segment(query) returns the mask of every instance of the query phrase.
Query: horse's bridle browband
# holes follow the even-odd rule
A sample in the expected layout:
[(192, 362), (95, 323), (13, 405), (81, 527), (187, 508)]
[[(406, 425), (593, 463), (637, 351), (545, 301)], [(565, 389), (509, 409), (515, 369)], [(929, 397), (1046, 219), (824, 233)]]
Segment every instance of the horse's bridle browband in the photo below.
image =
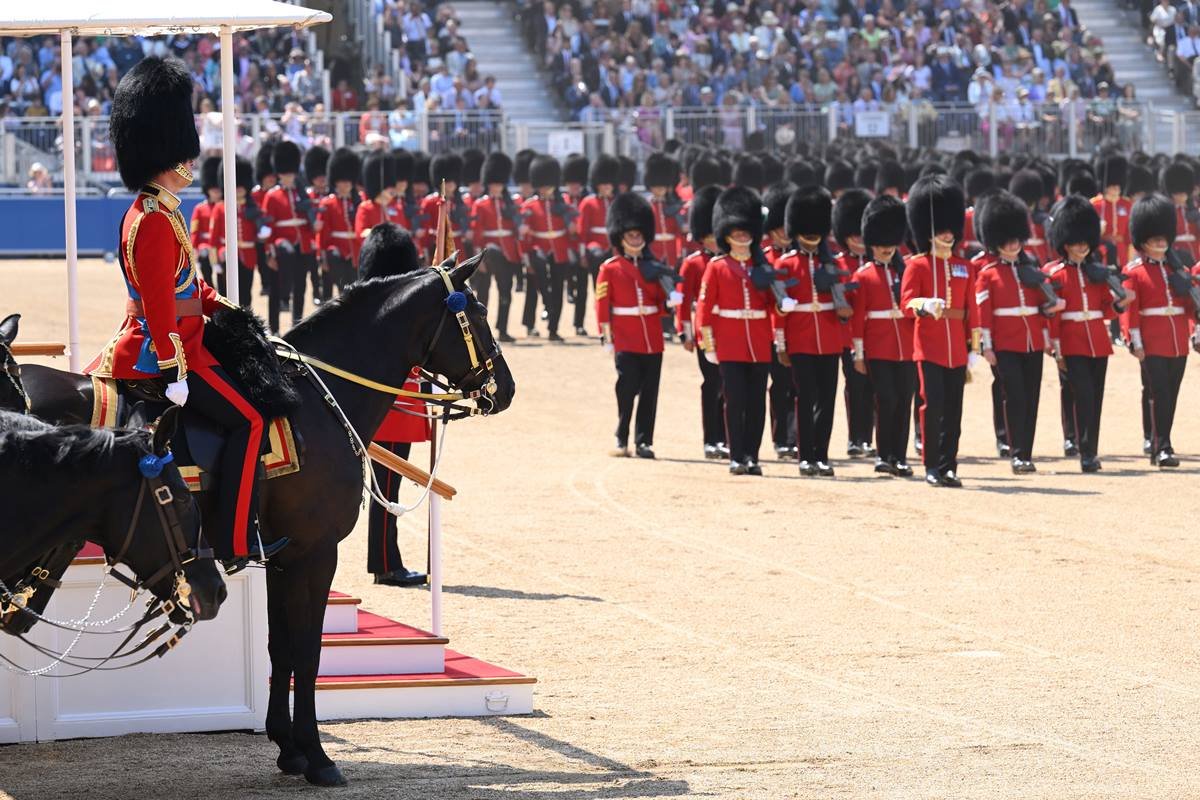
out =
[(6, 342), (0, 342), (0, 351), (3, 355), (2, 371), (24, 402), (24, 413), (28, 414), (31, 410), (31, 401), (20, 378), (19, 366), (16, 361), (9, 346)]

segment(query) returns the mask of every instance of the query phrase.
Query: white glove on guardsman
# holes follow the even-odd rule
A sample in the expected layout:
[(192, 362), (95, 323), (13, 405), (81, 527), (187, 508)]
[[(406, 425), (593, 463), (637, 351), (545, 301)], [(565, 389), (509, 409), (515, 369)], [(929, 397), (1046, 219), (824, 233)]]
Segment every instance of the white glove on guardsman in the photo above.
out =
[(930, 298), (925, 300), (922, 305), (922, 310), (927, 314), (937, 319), (941, 317), (946, 305), (944, 299), (940, 298)]
[(675, 289), (675, 291), (670, 292), (667, 304), (670, 308), (678, 307), (683, 301), (683, 293)]
[(790, 313), (795, 310), (798, 304), (796, 300), (789, 296), (782, 299), (779, 304), (780, 311), (783, 313)]
[(715, 351), (709, 350), (705, 352), (704, 357), (707, 362), (715, 365), (719, 364), (719, 361)]
[(183, 407), (188, 400), (189, 392), (186, 380), (180, 380), (168, 384), (165, 391), (165, 395), (168, 400), (177, 406)]

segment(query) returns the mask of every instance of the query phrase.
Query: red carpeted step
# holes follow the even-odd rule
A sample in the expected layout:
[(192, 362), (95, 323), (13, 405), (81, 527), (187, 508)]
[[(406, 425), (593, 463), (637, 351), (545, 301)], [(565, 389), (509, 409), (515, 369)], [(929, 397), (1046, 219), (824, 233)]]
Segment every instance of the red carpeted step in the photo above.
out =
[(451, 650), (445, 650), (445, 669), (439, 673), (423, 673), (407, 674), (322, 676), (317, 679), (317, 689), (343, 689), (432, 686), (504, 684), (535, 684), (536, 679), (471, 657)]

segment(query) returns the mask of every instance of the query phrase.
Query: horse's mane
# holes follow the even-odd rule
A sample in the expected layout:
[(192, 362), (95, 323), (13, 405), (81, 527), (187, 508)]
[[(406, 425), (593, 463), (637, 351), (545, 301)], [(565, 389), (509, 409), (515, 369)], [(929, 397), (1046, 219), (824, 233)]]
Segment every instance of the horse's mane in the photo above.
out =
[(427, 270), (416, 270), (408, 273), (372, 278), (352, 283), (337, 297), (323, 302), (314, 312), (288, 331), (283, 338), (294, 344), (305, 339), (322, 339), (329, 326), (347, 317), (373, 313), (379, 309), (372, 306), (397, 294), (392, 290), (409, 283), (415, 285), (431, 273)]
[(126, 448), (132, 448), (141, 453), (151, 453), (151, 437), (149, 432), (138, 430), (93, 429), (85, 425), (53, 426), (26, 415), (0, 411), (0, 468), (17, 468), (32, 472), (49, 468), (84, 471), (108, 467), (115, 453)]

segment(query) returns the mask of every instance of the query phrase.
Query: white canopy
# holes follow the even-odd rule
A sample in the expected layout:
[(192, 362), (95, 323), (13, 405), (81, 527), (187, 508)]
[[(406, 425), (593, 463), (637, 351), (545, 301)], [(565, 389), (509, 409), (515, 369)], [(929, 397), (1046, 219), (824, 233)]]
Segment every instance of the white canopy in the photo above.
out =
[(273, 0), (198, 0), (192, 3), (157, 0), (60, 0), (26, 5), (10, 0), (11, 7), (0, 11), (0, 34), (20, 36), (56, 34), (66, 30), (77, 36), (100, 35), (141, 35), (148, 36), (179, 33), (219, 33), (223, 30), (237, 32), (263, 28), (290, 26), (306, 27), (332, 21), (329, 13)]

